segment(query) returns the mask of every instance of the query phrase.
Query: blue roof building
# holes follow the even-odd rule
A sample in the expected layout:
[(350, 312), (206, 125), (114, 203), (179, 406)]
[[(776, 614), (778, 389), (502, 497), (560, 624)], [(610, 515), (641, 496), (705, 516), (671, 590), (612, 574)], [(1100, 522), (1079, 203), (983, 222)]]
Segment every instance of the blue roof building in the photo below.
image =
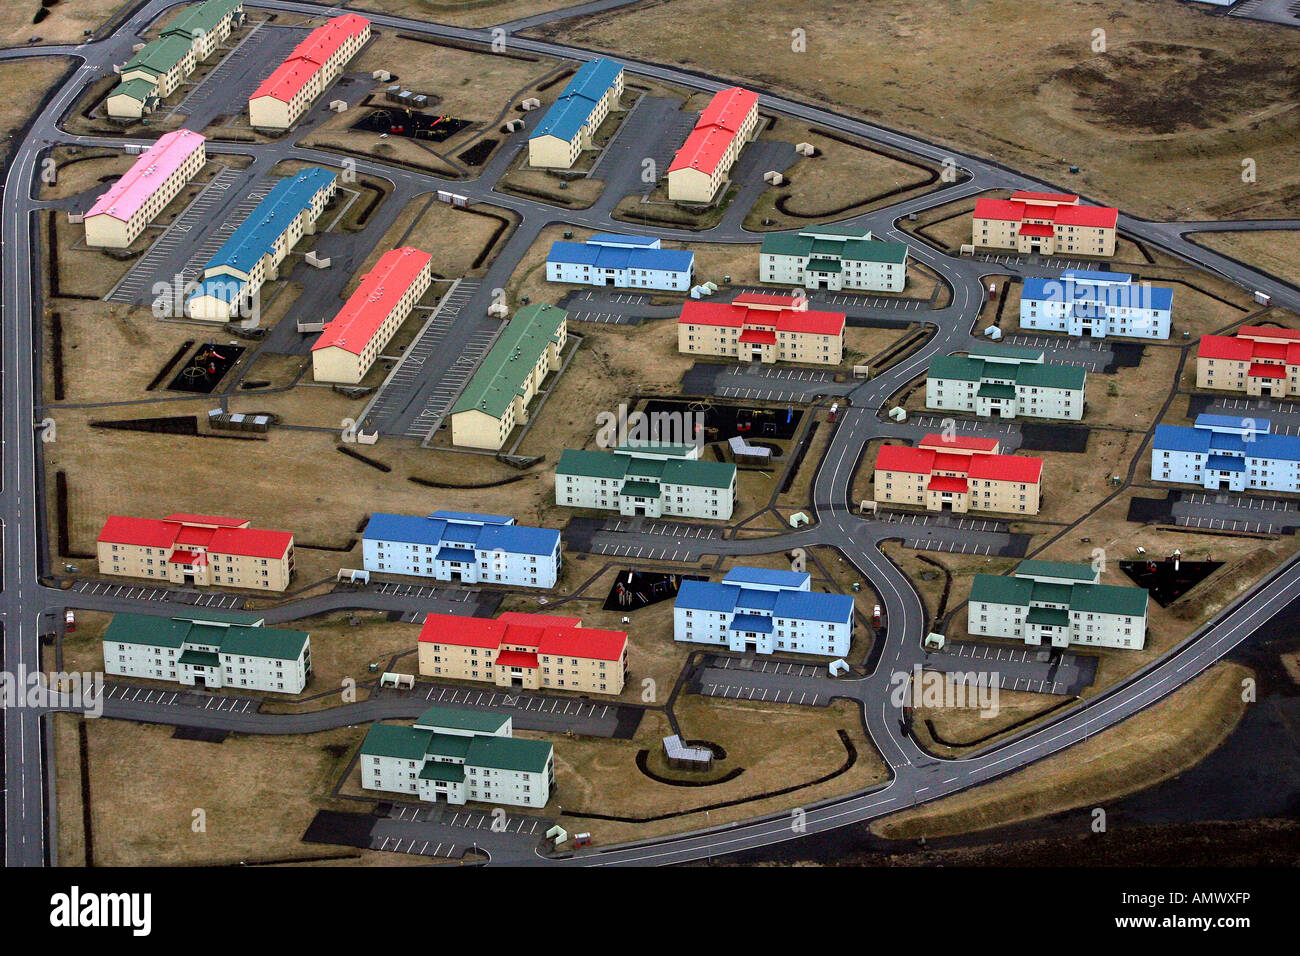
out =
[(613, 234), (596, 234), (585, 242), (557, 241), (551, 246), (546, 265), (548, 281), (589, 285), (673, 291), (689, 291), (694, 273), (694, 251), (661, 249), (659, 239)]
[(584, 64), (573, 76), (531, 134), (529, 140), (529, 163), (533, 166), (570, 169), (582, 150), (593, 148), (591, 137), (612, 109), (617, 109), (623, 88), (624, 74), (622, 65), (610, 59), (602, 58)]
[(1211, 490), (1238, 491), (1260, 490), (1290, 492), (1300, 491), (1300, 437), (1272, 434), (1272, 423), (1268, 419), (1207, 414), (1197, 416), (1193, 427), (1164, 425), (1156, 426), (1152, 449), (1152, 480), (1192, 484)]
[(516, 525), (513, 517), (438, 510), (427, 517), (381, 513), (372, 514), (363, 535), (363, 558), (366, 571), (427, 577), (468, 583), (547, 588), (554, 587), (561, 563), (561, 536), (558, 530)]
[(852, 641), (854, 602), (852, 596), (811, 591), (808, 573), (737, 566), (719, 582), (683, 581), (674, 604), (674, 636), (676, 641), (719, 645), (738, 652), (769, 653), (781, 651), (842, 657), (848, 653)]
[(315, 222), (337, 188), (336, 173), (322, 167), (310, 167), (277, 182), (248, 217), (235, 230), (205, 265), (198, 289), (187, 298), (186, 310), (190, 317), (215, 321), (230, 321), (242, 303), (254, 296), (266, 280), (276, 278), (278, 266), (302, 236), (315, 232)]
[(1030, 277), (1025, 279), (1021, 297), (1021, 328), (1062, 332), (1078, 336), (1102, 337), (1116, 335), (1153, 339), (1168, 339), (1172, 305), (1172, 289), (1135, 281), (1130, 274), (1085, 270), (1064, 270), (1059, 278)]

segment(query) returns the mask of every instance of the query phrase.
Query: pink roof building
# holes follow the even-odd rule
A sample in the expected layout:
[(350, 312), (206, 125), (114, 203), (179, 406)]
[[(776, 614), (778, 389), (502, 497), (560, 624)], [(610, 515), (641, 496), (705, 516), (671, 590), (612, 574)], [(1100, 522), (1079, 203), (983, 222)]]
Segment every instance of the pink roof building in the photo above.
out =
[(171, 177), (196, 152), (204, 149), (205, 137), (199, 133), (182, 129), (166, 133), (138, 157), (133, 166), (99, 197), (86, 215), (86, 218), (104, 214), (129, 223), (133, 218)]

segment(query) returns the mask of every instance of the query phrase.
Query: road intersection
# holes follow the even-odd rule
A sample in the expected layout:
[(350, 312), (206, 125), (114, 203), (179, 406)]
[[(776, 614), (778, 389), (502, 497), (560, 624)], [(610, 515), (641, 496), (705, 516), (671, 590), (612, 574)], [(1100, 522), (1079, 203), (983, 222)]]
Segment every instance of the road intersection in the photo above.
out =
[[(700, 547), (717, 556), (770, 553), (821, 545), (836, 549), (865, 576), (885, 607), (888, 625), (868, 676), (836, 684), (840, 695), (861, 702), (866, 730), (893, 773), (887, 786), (803, 807), (796, 827), (785, 813), (631, 845), (598, 849), (557, 862), (534, 853), (534, 841), (503, 842), (493, 850), (494, 862), (558, 865), (668, 864), (748, 850), (871, 819), (994, 779), (1083, 741), (1174, 691), (1246, 638), (1300, 594), (1294, 558), (1165, 657), (1107, 692), (1065, 710), (1051, 722), (962, 760), (935, 759), (912, 740), (891, 694), (896, 675), (924, 661), (925, 608), (910, 581), (879, 549), (882, 542), (903, 536), (895, 523), (858, 516), (850, 499), (853, 477), (868, 441), (907, 434), (880, 414), (895, 394), (924, 371), (933, 356), (963, 350), (980, 338), (975, 328), (988, 275), (1007, 271), (1005, 264), (950, 256), (903, 233), (897, 223), (907, 215), (990, 189), (1053, 189), (1052, 184), (1015, 172), (987, 159), (965, 156), (908, 135), (759, 89), (762, 110), (800, 119), (960, 171), (960, 182), (849, 220), (884, 238), (907, 241), (915, 259), (939, 274), (952, 291), (950, 305), (916, 316), (937, 330), (920, 350), (879, 376), (851, 388), (813, 482), (814, 525), (765, 538), (710, 540)], [(0, 232), (5, 282), (0, 311), (3, 401), (1, 405), (3, 558), (0, 603), (5, 670), (40, 668), (40, 634), (52, 631), (68, 604), (113, 611), (138, 604), (117, 594), (69, 593), (41, 584), (46, 567), (39, 423), (45, 411), (38, 393), (41, 310), (35, 191), (42, 157), (56, 144), (120, 146), (131, 140), (69, 134), (59, 125), (87, 85), (128, 55), (137, 34), (178, 0), (148, 0), (111, 37), (75, 46), (0, 51), (0, 60), (61, 53), (83, 61), (53, 93), (16, 146), (5, 176)], [(482, 296), (503, 282), (544, 227), (554, 223), (608, 230), (620, 227), (609, 215), (620, 196), (613, 190), (587, 210), (564, 210), (497, 190), (497, 181), (527, 133), (518, 133), (476, 180), (450, 180), (368, 159), (355, 160), (356, 172), (385, 180), (410, 197), (442, 188), (515, 212), (520, 223), (481, 284)], [(6, 864), (37, 867), (55, 862), (49, 839), (51, 762), (45, 750), (42, 711), (14, 706), (4, 711), (4, 823)], [(104, 702), (108, 716), (252, 733), (298, 733), (409, 714), (390, 697), (301, 715), (265, 715), (246, 708), (182, 707), (174, 696), (119, 693)], [(1300, 222), (1160, 223), (1121, 214), (1120, 232), (1299, 311), (1300, 290), (1195, 243), (1187, 236), (1216, 229), (1296, 228)], [(427, 611), (427, 597), (358, 589), (284, 604), (276, 610), (280, 620), (342, 607)], [(493, 42), (494, 33), (368, 13), (375, 25), (482, 46)], [(269, 163), (292, 158), (337, 167), (338, 155), (285, 143), (261, 145), (211, 143), (211, 153), (256, 153)], [(715, 92), (728, 82), (669, 65), (624, 60), (630, 72), (678, 86)], [(651, 227), (644, 231), (666, 239), (756, 242), (734, 215), (706, 234)], [(595, 52), (510, 34), (507, 43), (522, 51), (575, 60), (592, 59)], [(290, 0), (262, 0), (259, 8), (319, 15), (321, 6)], [(663, 537), (629, 531), (628, 543), (663, 548)], [(415, 394), (407, 408), (425, 407), (428, 395)], [(608, 0), (583, 6), (601, 10), (620, 4)], [(475, 299), (465, 313), (484, 314)]]

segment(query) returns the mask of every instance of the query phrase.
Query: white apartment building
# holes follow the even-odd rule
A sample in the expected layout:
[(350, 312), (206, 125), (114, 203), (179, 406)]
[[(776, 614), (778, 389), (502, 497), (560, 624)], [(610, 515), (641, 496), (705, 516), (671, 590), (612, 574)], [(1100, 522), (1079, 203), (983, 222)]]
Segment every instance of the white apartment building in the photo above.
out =
[(902, 293), (906, 284), (908, 246), (902, 242), (873, 240), (871, 231), (854, 226), (828, 224), (806, 228), (797, 233), (778, 233), (765, 235), (760, 250), (760, 280), (765, 283), (798, 285), (811, 290), (839, 291), (843, 289)]
[(546, 265), (547, 281), (607, 287), (686, 292), (690, 290), (694, 272), (694, 251), (661, 249), (660, 239), (614, 234), (598, 234), (583, 242), (557, 241), (551, 246)]
[(302, 692), (312, 672), (309, 634), (300, 631), (265, 627), (259, 615), (197, 608), (187, 617), (124, 613), (115, 614), (102, 639), (105, 674), (110, 675), (168, 681), (212, 690), (233, 689), (291, 694)]
[(360, 749), (361, 783), (364, 789), (412, 795), (424, 801), (462, 805), (470, 801), (504, 805), (545, 808), (555, 787), (553, 746), (546, 742), (513, 738), (512, 718), (488, 712), (435, 707), (425, 711), (412, 727), (373, 723)]
[(1088, 564), (1022, 560), (1013, 575), (974, 574), (968, 608), (968, 632), (972, 635), (1019, 639), (1032, 646), (1066, 647), (1076, 645), (1141, 650), (1145, 642), (1148, 592), (1141, 588), (1099, 584), (1100, 573)]
[(1024, 282), (1020, 306), (1020, 325), (1022, 329), (1061, 332), (1076, 336), (1100, 338), (1110, 336), (1123, 336), (1161, 340), (1169, 338), (1173, 289), (1135, 282), (1129, 274), (1081, 270), (1065, 270), (1059, 279), (1043, 278), (1027, 278)]
[(674, 605), (674, 639), (679, 642), (702, 643), (726, 647), (733, 651), (766, 654), (781, 651), (841, 657), (849, 653), (853, 632), (854, 599), (849, 595), (811, 592), (810, 574), (736, 566), (719, 582), (683, 580)]
[(1300, 492), (1300, 437), (1272, 434), (1271, 420), (1259, 418), (1200, 414), (1192, 427), (1157, 425), (1153, 441), (1151, 473), (1152, 480), (1197, 485), (1212, 491), (1276, 491), (1292, 493)]
[(731, 463), (700, 461), (698, 445), (626, 444), (610, 451), (564, 450), (555, 470), (556, 504), (563, 506), (618, 511), (622, 515), (651, 517), (674, 516), (726, 520), (732, 516), (736, 497), (736, 466)]
[(931, 360), (926, 385), (926, 406), (932, 409), (969, 412), (978, 416), (1006, 418), (1029, 417), (1059, 420), (1079, 420), (1083, 417), (1087, 370), (1082, 367), (1046, 364), (1042, 350), (989, 345), (973, 346), (967, 356), (938, 356)]
[(554, 588), (561, 564), (561, 536), (558, 530), (516, 525), (514, 517), (438, 510), (427, 517), (377, 513), (372, 515), (363, 534), (363, 565), (366, 571), (424, 577), (470, 584), (497, 584), (514, 587)]

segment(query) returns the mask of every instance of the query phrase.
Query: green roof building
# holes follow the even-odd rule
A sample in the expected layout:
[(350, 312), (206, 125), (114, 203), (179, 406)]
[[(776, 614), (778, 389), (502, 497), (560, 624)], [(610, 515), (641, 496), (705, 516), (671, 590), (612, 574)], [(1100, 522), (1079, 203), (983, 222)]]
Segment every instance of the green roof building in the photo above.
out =
[(1076, 645), (1141, 650), (1145, 641), (1148, 592), (1142, 588), (1099, 584), (1100, 572), (1087, 564), (1024, 560), (1010, 576), (976, 574), (972, 581), (968, 610), (968, 630), (969, 634), (1019, 639), (1030, 645), (1061, 647)]
[(905, 289), (908, 248), (903, 242), (873, 240), (871, 232), (856, 226), (830, 224), (809, 227), (797, 233), (778, 233), (765, 236), (760, 249), (760, 279), (767, 283), (799, 285), (809, 289), (901, 292)]
[(561, 369), (561, 357), (567, 338), (567, 313), (552, 304), (534, 304), (519, 309), (484, 358), (451, 410), (452, 439), (454, 445), (500, 451), (516, 426), (527, 424), (529, 406), (548, 374)]
[(436, 707), (426, 710), (411, 728), (381, 723), (371, 726), (360, 748), (362, 784), (367, 789), (408, 794), (433, 803), (441, 799), (456, 806), (471, 801), (540, 808), (546, 806), (554, 786), (554, 757), (552, 745), (542, 741), (513, 738), (512, 718), (497, 712)]
[(192, 614), (169, 616), (128, 613), (116, 613), (102, 638), (105, 670), (108, 675), (162, 680), (211, 689), (233, 689), (294, 694), (302, 692), (311, 673), (310, 636), (307, 632), (264, 626), (260, 614), (195, 608)]
[(1012, 418), (1029, 417), (1059, 420), (1080, 420), (1084, 413), (1087, 369), (1081, 366), (1045, 363), (1043, 351), (999, 345), (981, 345), (972, 348), (968, 355), (938, 356), (931, 360), (926, 385), (926, 405), (933, 409), (969, 412), (982, 417)]
[(556, 467), (555, 478), (556, 501), (559, 505), (617, 511), (622, 515), (657, 517), (671, 516), (729, 521), (735, 506), (737, 469), (733, 463), (700, 460), (700, 446), (639, 443), (618, 446), (609, 451), (583, 450), (564, 450)]

